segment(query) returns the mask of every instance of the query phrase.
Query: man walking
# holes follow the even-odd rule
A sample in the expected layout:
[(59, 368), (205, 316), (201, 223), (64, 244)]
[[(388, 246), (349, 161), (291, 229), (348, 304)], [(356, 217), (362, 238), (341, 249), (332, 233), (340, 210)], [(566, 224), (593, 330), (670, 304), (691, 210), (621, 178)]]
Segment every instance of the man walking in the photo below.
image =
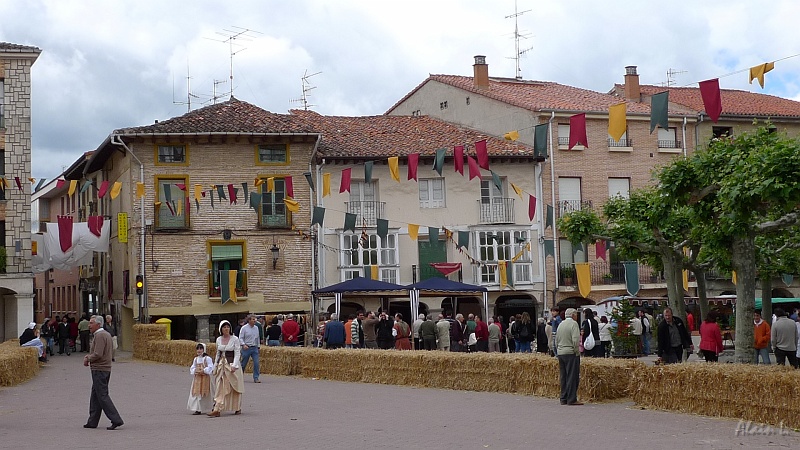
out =
[(254, 383), (261, 383), (259, 377), (259, 354), (260, 350), (259, 346), (260, 338), (259, 330), (256, 324), (256, 317), (251, 313), (247, 318), (247, 323), (241, 327), (238, 337), (241, 343), (241, 367), (243, 372), (251, 357), (253, 361), (253, 379)]
[(664, 309), (663, 315), (664, 319), (659, 325), (657, 331), (658, 353), (658, 359), (666, 364), (670, 364), (682, 362), (683, 350), (688, 349), (690, 353), (693, 352), (694, 348), (687, 328), (681, 319), (673, 315), (672, 309), (668, 307)]
[(560, 384), (561, 389), (560, 402), (563, 405), (583, 405), (577, 399), (577, 394), (579, 382), (580, 368), (580, 327), (577, 322), (578, 316), (577, 310), (573, 308), (568, 308), (565, 312), (566, 319), (560, 323), (556, 332), (556, 341), (557, 355), (559, 364)]
[(771, 339), (776, 359), (777, 365), (784, 365), (787, 357), (791, 366), (796, 369), (798, 368), (798, 361), (796, 356), (797, 344), (797, 329), (794, 321), (786, 317), (786, 312), (781, 308), (777, 308), (773, 311), (778, 319), (774, 322), (771, 331)]
[(108, 391), (112, 362), (112, 340), (110, 334), (103, 329), (104, 318), (100, 316), (93, 316), (89, 322), (89, 329), (93, 336), (89, 353), (84, 358), (83, 362), (84, 366), (90, 367), (92, 379), (89, 413), (89, 418), (83, 428), (97, 428), (102, 410), (111, 422), (111, 426), (107, 427), (108, 430), (114, 430), (123, 425), (123, 421), (111, 399)]

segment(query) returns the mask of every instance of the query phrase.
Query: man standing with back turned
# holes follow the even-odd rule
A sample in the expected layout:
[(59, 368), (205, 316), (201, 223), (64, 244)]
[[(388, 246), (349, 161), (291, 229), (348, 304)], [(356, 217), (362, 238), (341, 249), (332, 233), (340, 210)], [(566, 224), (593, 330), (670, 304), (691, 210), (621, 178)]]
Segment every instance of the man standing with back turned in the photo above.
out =
[(580, 366), (580, 328), (577, 322), (578, 316), (576, 309), (572, 308), (568, 308), (565, 313), (566, 318), (558, 327), (556, 334), (557, 357), (559, 362), (561, 391), (560, 402), (563, 405), (584, 405), (577, 400), (577, 393), (579, 384)]
[(97, 428), (102, 410), (111, 422), (111, 426), (107, 427), (108, 430), (114, 430), (124, 424), (109, 395), (108, 388), (111, 371), (113, 345), (111, 335), (103, 329), (104, 316), (93, 316), (89, 323), (90, 332), (93, 336), (89, 353), (84, 358), (83, 364), (91, 368), (92, 383), (89, 412), (89, 418), (83, 428)]

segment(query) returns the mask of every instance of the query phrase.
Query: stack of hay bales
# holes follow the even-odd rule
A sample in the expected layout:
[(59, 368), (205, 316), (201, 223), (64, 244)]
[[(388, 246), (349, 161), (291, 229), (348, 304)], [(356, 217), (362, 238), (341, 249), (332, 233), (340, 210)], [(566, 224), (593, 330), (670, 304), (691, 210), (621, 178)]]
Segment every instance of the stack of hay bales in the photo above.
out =
[(631, 396), (637, 405), (649, 408), (720, 417), (726, 417), (791, 428), (800, 428), (800, 398), (796, 389), (800, 382), (800, 372), (787, 367), (737, 364), (699, 364), (678, 364), (638, 368), (633, 373), (630, 386)]
[(35, 347), (21, 347), (17, 339), (0, 343), (0, 386), (13, 386), (24, 382), (34, 377), (39, 371), (38, 353)]
[(133, 357), (138, 359), (153, 360), (153, 354), (159, 352), (155, 348), (151, 350), (150, 347), (156, 341), (166, 340), (166, 325), (154, 324), (137, 324), (133, 326)]
[[(259, 354), (260, 360), (260, 373), (264, 374), (288, 376), (301, 374), (301, 361), (307, 357), (309, 352), (314, 350), (295, 347), (262, 347)], [(252, 365), (248, 363), (248, 368)]]

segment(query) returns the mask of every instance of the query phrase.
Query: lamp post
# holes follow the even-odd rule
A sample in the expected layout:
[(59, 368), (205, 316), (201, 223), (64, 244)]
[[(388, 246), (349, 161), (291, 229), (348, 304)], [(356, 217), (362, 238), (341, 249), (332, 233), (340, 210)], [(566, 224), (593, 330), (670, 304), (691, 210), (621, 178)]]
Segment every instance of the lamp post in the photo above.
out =
[(277, 246), (273, 236), (273, 242), (271, 248), (269, 249), (272, 255), (272, 260), (273, 270), (276, 269), (277, 263), (279, 256), (280, 252), (280, 248)]

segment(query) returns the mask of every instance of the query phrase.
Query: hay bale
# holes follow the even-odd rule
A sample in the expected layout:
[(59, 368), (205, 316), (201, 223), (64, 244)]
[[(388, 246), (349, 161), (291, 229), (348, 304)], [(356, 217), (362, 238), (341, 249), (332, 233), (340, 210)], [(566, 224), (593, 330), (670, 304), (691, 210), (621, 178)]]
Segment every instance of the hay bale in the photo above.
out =
[(166, 340), (167, 335), (166, 330), (166, 325), (156, 324), (137, 324), (133, 326), (133, 357), (140, 359), (148, 359), (147, 354), (152, 352), (149, 348), (152, 342), (155, 341)]
[(717, 417), (736, 418), (770, 425), (800, 428), (800, 402), (796, 390), (800, 380), (800, 372), (781, 366), (761, 366), (738, 364), (678, 364), (650, 367), (641, 367), (634, 370), (629, 389), (632, 397), (637, 405), (653, 409), (668, 410)]
[(39, 371), (38, 353), (35, 347), (20, 347), (18, 338), (0, 343), (0, 386), (14, 386), (25, 382), (34, 377)]

